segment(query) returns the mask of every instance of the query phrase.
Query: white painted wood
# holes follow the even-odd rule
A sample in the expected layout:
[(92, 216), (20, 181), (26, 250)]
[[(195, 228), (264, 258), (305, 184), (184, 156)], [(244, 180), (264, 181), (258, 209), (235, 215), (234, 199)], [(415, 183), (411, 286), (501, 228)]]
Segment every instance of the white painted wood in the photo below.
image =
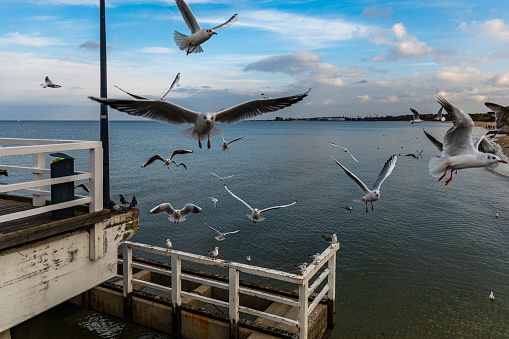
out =
[(3, 215), (0, 216), (0, 223), (3, 222), (10, 221), (40, 214), (55, 210), (76, 206), (86, 203), (88, 203), (92, 200), (88, 197), (85, 198), (74, 200), (69, 201), (52, 205), (49, 205), (24, 211)]
[(10, 331), (8, 328), (8, 330), (1, 332), (0, 333), (0, 339), (11, 339)]
[(303, 273), (303, 279), (309, 282), (309, 281), (321, 268), (332, 256), (335, 256), (336, 252), (339, 248), (339, 243), (337, 243), (330, 246), (319, 256), (320, 260), (308, 266), (307, 270)]
[(132, 264), (132, 250), (129, 246), (123, 245), (123, 294), (125, 298), (129, 293), (131, 293), (133, 289), (132, 277), (133, 275)]
[(314, 291), (324, 279), (328, 276), (329, 270), (327, 269), (325, 269), (321, 274), (313, 283), (309, 288), (308, 291), (308, 295), (311, 295)]
[(68, 182), (88, 179), (91, 177), (90, 174), (78, 174), (74, 175), (66, 176), (56, 178), (48, 179), (44, 179), (40, 180), (8, 185), (0, 185), (0, 193), (10, 192), (15, 191), (22, 189), (43, 187), (47, 185), (51, 185), (63, 183)]
[(3, 156), (20, 155), (38, 153), (61, 152), (67, 151), (88, 149), (101, 147), (101, 141), (95, 141), (73, 142), (66, 143), (56, 140), (56, 143), (52, 144), (22, 146), (4, 147), (0, 148), (0, 157)]
[(171, 259), (172, 274), (171, 278), (172, 290), (172, 304), (174, 308), (181, 305), (182, 299), (181, 301), (182, 296), (181, 285), (181, 258), (172, 256)]
[(0, 169), (2, 170), (13, 171), (27, 172), (32, 173), (37, 173), (50, 175), (51, 172), (50, 169), (42, 168), (29, 167), (15, 166), (4, 165), (0, 165)]
[(91, 148), (89, 152), (89, 171), (91, 175), (89, 182), (89, 196), (93, 199), (89, 207), (89, 211), (92, 212), (98, 211), (102, 209), (104, 205), (103, 200), (103, 149), (100, 143), (99, 147)]
[(185, 297), (198, 300), (207, 303), (227, 308), (229, 307), (229, 303), (224, 301), (219, 300), (203, 296), (195, 293), (189, 292), (181, 291), (181, 296)]
[(256, 316), (274, 321), (286, 324), (292, 326), (298, 326), (298, 321), (283, 317), (264, 312), (243, 306), (239, 306), (239, 308), (240, 312)]
[(304, 280), (303, 284), (299, 285), (299, 339), (306, 339), (308, 334), (308, 296), (307, 292), (308, 288), (308, 282)]
[(329, 285), (327, 284), (317, 296), (309, 306), (308, 310), (308, 314), (311, 314), (315, 308), (329, 290)]
[(240, 288), (239, 283), (239, 279), (240, 273), (234, 267), (230, 267), (229, 270), (229, 314), (230, 320), (236, 323), (239, 321), (239, 292)]
[[(335, 297), (336, 275), (336, 251), (333, 256), (328, 260), (328, 268), (330, 272), (329, 276), (328, 277), (328, 283), (329, 287), (328, 298), (330, 300), (335, 301)], [(339, 249), (339, 244), (338, 247)]]
[(72, 140), (64, 140), (42, 139), (31, 139), (9, 138), (0, 138), (0, 144), (13, 145), (45, 145), (49, 144), (68, 143), (81, 143), (86, 142), (88, 141)]
[(157, 284), (147, 281), (134, 278), (132, 280), (133, 284), (137, 284), (164, 292), (169, 293), (173, 292), (172, 291), (172, 288)]
[[(33, 167), (36, 168), (41, 169), (45, 168), (45, 153), (36, 153), (32, 155), (33, 163)], [(34, 194), (32, 200), (33, 206), (37, 207), (46, 205), (45, 204), (45, 197), (40, 195)], [(40, 181), (44, 179), (45, 179), (46, 175), (41, 173), (33, 173), (32, 176), (32, 180), (35, 181)], [(41, 186), (33, 188), (40, 190), (44, 190), (46, 186)]]
[(90, 235), (89, 240), (90, 238), (90, 242), (89, 246), (90, 252), (89, 256), (91, 260), (100, 260), (103, 254), (103, 245), (102, 238), (103, 240), (102, 230), (103, 228), (102, 223), (96, 223), (89, 231)]

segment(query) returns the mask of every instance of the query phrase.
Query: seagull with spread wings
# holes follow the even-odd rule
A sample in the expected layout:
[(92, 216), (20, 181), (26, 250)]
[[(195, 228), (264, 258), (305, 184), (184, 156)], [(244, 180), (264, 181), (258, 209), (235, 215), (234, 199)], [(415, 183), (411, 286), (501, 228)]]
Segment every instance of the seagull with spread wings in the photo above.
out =
[(214, 238), (218, 241), (222, 241), (225, 240), (226, 235), (231, 234), (233, 234), (239, 232), (239, 230), (238, 230), (231, 232), (227, 232), (223, 233), (219, 231), (214, 228), (213, 228), (206, 223), (205, 224), (206, 226), (214, 232), (218, 234), (219, 235)]
[(220, 136), (221, 135), (223, 142), (221, 145), (221, 146), (224, 151), (229, 150), (228, 145), (233, 142), (237, 141), (245, 137), (239, 137), (227, 142), (224, 138), (221, 132)]
[(341, 164), (331, 155), (331, 157), (344, 171), (361, 189), (365, 195), (359, 199), (355, 199), (352, 201), (359, 202), (366, 202), (366, 214), (368, 211), (368, 207), (367, 203), (370, 202), (373, 210), (373, 201), (376, 201), (380, 199), (380, 187), (383, 182), (392, 172), (396, 164), (397, 160), (397, 156), (394, 155), (389, 158), (385, 164), (372, 188), (370, 189), (356, 176), (345, 167)]
[(288, 207), (293, 205), (297, 203), (296, 201), (288, 205), (276, 206), (271, 207), (260, 210), (256, 208), (253, 209), (251, 206), (231, 192), (227, 187), (228, 186), (224, 185), (225, 189), (235, 198), (241, 202), (245, 205), (251, 210), (251, 214), (247, 214), (248, 218), (252, 220), (254, 224), (258, 221), (262, 221), (266, 218), (261, 217), (261, 213), (263, 213), (270, 210)]
[(186, 220), (185, 216), (191, 214), (195, 214), (201, 212), (202, 208), (193, 204), (188, 203), (181, 210), (174, 209), (170, 203), (163, 203), (150, 210), (149, 214), (158, 213), (165, 213), (171, 216), (167, 219), (177, 224), (182, 221), (182, 222)]
[(181, 136), (190, 139), (198, 140), (200, 149), (202, 147), (201, 140), (207, 138), (208, 142), (207, 145), (210, 149), (210, 138), (220, 134), (222, 130), (214, 126), (216, 122), (230, 125), (248, 118), (254, 117), (265, 113), (272, 112), (288, 107), (304, 99), (309, 93), (310, 89), (303, 93), (291, 96), (267, 99), (260, 99), (248, 101), (226, 109), (216, 113), (209, 113), (197, 112), (166, 101), (146, 99), (133, 100), (102, 98), (88, 96), (89, 99), (102, 103), (127, 114), (136, 116), (140, 116), (174, 125), (189, 124), (193, 124), (193, 127), (180, 131)]
[(46, 87), (53, 88), (59, 88), (62, 86), (53, 83), (49, 78), (49, 76), (46, 76), (45, 81), (45, 82), (39, 85), (43, 88), (48, 88)]
[(236, 14), (232, 16), (229, 20), (222, 24), (213, 28), (207, 29), (202, 29), (198, 23), (190, 8), (184, 0), (175, 0), (178, 8), (186, 24), (191, 32), (190, 36), (185, 35), (177, 31), (174, 32), (174, 41), (181, 51), (187, 49), (186, 55), (193, 53), (201, 53), (203, 50), (200, 45), (211, 38), (215, 34), (217, 30), (227, 27), (237, 21), (238, 15)]
[(412, 108), (409, 109), (412, 111), (413, 115), (414, 118), (410, 121), (412, 123), (410, 124), (418, 123), (422, 123), (423, 121), (424, 120), (420, 119), (419, 114), (420, 116), (419, 112)]
[(487, 132), (487, 135), (494, 134), (493, 137), (497, 134), (509, 134), (509, 106), (503, 106), (493, 103), (486, 102), (485, 105), (489, 108), (494, 111), (495, 115), (495, 130)]
[[(173, 82), (168, 90), (162, 97), (160, 100), (165, 101), (165, 99), (168, 94), (180, 80), (180, 73), (178, 73)], [(117, 88), (127, 94), (137, 99), (144, 100), (149, 100), (151, 99), (142, 96), (136, 95), (126, 91), (121, 88), (117, 86), (114, 86)]]
[(336, 147), (338, 147), (344, 150), (344, 152), (345, 152), (349, 153), (351, 157), (352, 157), (354, 161), (359, 162), (351, 153), (347, 148), (343, 147), (331, 142), (328, 143)]
[(194, 152), (192, 150), (180, 149), (175, 149), (172, 153), (170, 157), (171, 158), (165, 159), (158, 154), (154, 155), (151, 157), (143, 164), (140, 166), (143, 168), (149, 165), (154, 162), (154, 161), (159, 160), (163, 161), (165, 165), (169, 168), (169, 167), (173, 162), (178, 168), (181, 164), (187, 171), (187, 166), (183, 163), (177, 163), (173, 160), (171, 159), (177, 154), (185, 154)]

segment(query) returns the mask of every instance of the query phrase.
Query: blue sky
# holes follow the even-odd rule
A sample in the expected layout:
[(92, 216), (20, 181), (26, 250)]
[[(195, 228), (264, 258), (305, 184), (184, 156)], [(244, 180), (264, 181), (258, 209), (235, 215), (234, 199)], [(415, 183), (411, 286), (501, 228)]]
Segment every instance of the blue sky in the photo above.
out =
[[(375, 116), (410, 114), (410, 106), (423, 113), (436, 113), (439, 107), (435, 99), (435, 90), (443, 92), (452, 103), (468, 112), (486, 112), (485, 100), (509, 106), (509, 2), (497, 0), (475, 1), (327, 1), (301, 0), (254, 1), (240, 0), (200, 0), (187, 2), (202, 28), (215, 27), (237, 13), (239, 21), (223, 29), (202, 45), (204, 53), (187, 55), (178, 49), (173, 39), (173, 31), (190, 34), (174, 1), (138, 0), (106, 0), (108, 83), (108, 96), (115, 98), (127, 97), (115, 85), (133, 93), (159, 99), (166, 91), (177, 73), (182, 73), (178, 87), (167, 96), (167, 100), (197, 111), (217, 111), (247, 100), (258, 99), (262, 92), (274, 97), (296, 94), (312, 88), (310, 95), (297, 105), (262, 117)], [(99, 119), (99, 105), (87, 99), (88, 95), (99, 96), (99, 0), (0, 0), (0, 75), (0, 119), (49, 119), (90, 120)], [(62, 88), (54, 89), (39, 87), (47, 75)], [(110, 119), (133, 119), (128, 115), (109, 109)]]

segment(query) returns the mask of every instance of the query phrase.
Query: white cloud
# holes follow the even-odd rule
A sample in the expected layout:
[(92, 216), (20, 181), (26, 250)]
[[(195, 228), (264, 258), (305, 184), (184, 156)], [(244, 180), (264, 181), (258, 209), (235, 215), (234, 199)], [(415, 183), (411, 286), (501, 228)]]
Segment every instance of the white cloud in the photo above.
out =
[(506, 73), (498, 73), (494, 75), (495, 76), (489, 78), (484, 81), (484, 84), (489, 85), (495, 87), (509, 87), (509, 73), (505, 72)]
[(0, 46), (13, 45), (20, 45), (30, 47), (43, 47), (50, 46), (65, 45), (65, 44), (54, 38), (42, 36), (39, 32), (35, 32), (29, 35), (23, 35), (18, 32), (6, 33), (3, 37), (0, 37)]
[(500, 41), (505, 43), (509, 43), (509, 25), (505, 24), (504, 20), (498, 19), (493, 19), (483, 22), (473, 21), (470, 26), (467, 23), (463, 22), (460, 24), (459, 28), (465, 32), (474, 33), (482, 37), (487, 37), (492, 39), (496, 41)]
[(168, 48), (164, 47), (147, 47), (142, 49), (139, 51), (143, 53), (156, 54), (170, 54), (175, 52), (175, 50), (173, 49)]
[(368, 95), (359, 95), (361, 96), (357, 96), (357, 97), (360, 101), (365, 102), (370, 100), (370, 96)]

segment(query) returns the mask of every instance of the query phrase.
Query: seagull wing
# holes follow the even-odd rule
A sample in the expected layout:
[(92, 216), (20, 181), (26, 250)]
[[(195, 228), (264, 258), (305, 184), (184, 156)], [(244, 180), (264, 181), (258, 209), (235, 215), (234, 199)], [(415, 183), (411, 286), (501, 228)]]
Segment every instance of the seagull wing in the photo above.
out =
[(475, 151), (472, 140), (472, 133), (474, 125), (472, 118), (460, 109), (451, 104), (447, 99), (437, 93), (437, 100), (445, 109), (453, 120), (453, 125), (445, 134), (443, 142), (443, 152), (444, 156), (452, 156), (460, 154), (465, 154), (474, 153)]
[(193, 153), (193, 151), (192, 150), (182, 149), (174, 149), (170, 157), (170, 161), (172, 159), (174, 155), (178, 154), (182, 154)]
[(267, 208), (260, 210), (260, 213), (262, 213), (270, 210), (282, 208), (291, 206), (297, 203), (296, 201), (290, 204), (278, 206), (275, 206)]
[(231, 232), (227, 232), (223, 233), (224, 235), (233, 234), (239, 232), (239, 230), (238, 230)]
[(216, 31), (218, 30), (226, 27), (236, 22), (238, 18), (238, 16), (239, 15), (235, 14), (229, 20), (222, 24), (211, 29), (214, 31)]
[(439, 141), (424, 130), (423, 130), (425, 134), (428, 138), (437, 148), (441, 153), (443, 150), (443, 146), (442, 142)]
[(178, 73), (174, 80), (169, 89), (163, 96), (161, 99), (163, 102), (165, 99), (165, 98), (167, 95), (179, 81), (180, 79), (180, 73)]
[(229, 178), (234, 176), (235, 175), (231, 175), (229, 176), (224, 177), (221, 179), (224, 179)]
[(80, 183), (82, 184), (78, 184), (77, 186), (82, 188), (84, 190), (89, 193), (90, 192), (88, 186), (86, 184)]
[(45, 83), (48, 84), (54, 84), (52, 82), (49, 78), (49, 77), (48, 75), (45, 79)]
[(220, 179), (223, 179), (220, 177), (216, 174), (212, 172), (210, 172), (210, 173)]
[(443, 106), (441, 106), (441, 108), (439, 110), (437, 114), (437, 118), (435, 119), (440, 120), (442, 117)]
[(213, 231), (218, 234), (221, 235), (222, 233), (208, 225), (209, 224), (205, 223), (206, 226)]
[(151, 100), (148, 98), (144, 97), (133, 94), (126, 91), (115, 85), (115, 87), (127, 94), (137, 99), (142, 100)]
[(182, 216), (185, 216), (192, 213), (195, 214), (201, 212), (201, 210), (203, 209), (196, 205), (188, 203), (184, 207), (181, 211)]
[(394, 155), (389, 158), (385, 164), (372, 188), (372, 190), (379, 190), (381, 185), (386, 178), (391, 174), (396, 164), (397, 160), (397, 156)]
[(169, 203), (163, 203), (159, 205), (150, 210), (149, 214), (150, 213), (165, 213), (171, 215), (174, 213), (174, 209), (173, 209), (171, 204)]
[(221, 111), (221, 112), (216, 113), (216, 121), (220, 123), (226, 123), (228, 126), (244, 119), (260, 115), (264, 113), (276, 111), (292, 105), (300, 101), (307, 96), (310, 90), (310, 88), (307, 92), (300, 94), (291, 96), (267, 99), (259, 99), (246, 102)]
[(166, 160), (159, 155), (154, 155), (151, 157), (143, 164), (140, 166), (143, 168), (154, 162), (156, 160), (160, 160), (164, 162)]
[(191, 32), (193, 34), (200, 30), (201, 28), (191, 10), (187, 4), (184, 0), (176, 0), (176, 3), (179, 10), (184, 20)]
[(345, 172), (361, 189), (365, 194), (369, 192), (369, 190), (365, 184), (357, 177), (345, 167), (342, 165), (331, 155), (331, 157)]
[(222, 138), (224, 144), (225, 142), (226, 144), (226, 142), (221, 132), (220, 134)]
[(347, 148), (343, 147), (331, 142), (329, 142), (331, 145), (341, 148), (345, 151), (349, 153), (349, 154), (353, 159), (354, 160), (357, 162), (359, 162), (351, 153)]
[(91, 97), (87, 98), (107, 105), (122, 112), (135, 116), (140, 116), (166, 123), (177, 125), (189, 123), (195, 123), (198, 117), (198, 113), (166, 101), (145, 99), (143, 100), (135, 100), (115, 99)]
[(486, 102), (485, 105), (489, 108), (495, 112), (496, 124), (496, 129), (509, 129), (509, 107), (505, 107), (497, 104)]
[(415, 120), (419, 119), (419, 112), (412, 108), (409, 109), (412, 111), (414, 117), (414, 121)]
[(226, 143), (229, 144), (233, 142), (237, 141), (245, 137), (245, 136), (237, 138), (236, 138)]
[(241, 202), (245, 205), (252, 211), (254, 210), (251, 206), (241, 199), (234, 194), (228, 189), (226, 185), (224, 185), (225, 189), (235, 198)]

